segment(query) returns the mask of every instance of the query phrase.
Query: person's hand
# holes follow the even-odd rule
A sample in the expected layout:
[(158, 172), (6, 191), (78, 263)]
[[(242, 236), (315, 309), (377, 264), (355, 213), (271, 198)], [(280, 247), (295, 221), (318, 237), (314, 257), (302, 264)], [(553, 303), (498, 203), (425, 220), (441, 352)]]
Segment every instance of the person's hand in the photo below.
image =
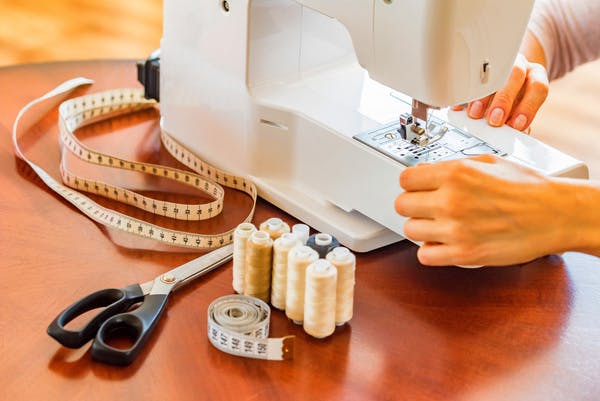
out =
[(418, 251), (418, 259), (425, 265), (502, 265), (528, 262), (538, 257), (563, 250), (573, 239), (566, 227), (570, 227), (575, 223), (567, 218), (565, 212), (573, 206), (573, 191), (566, 191), (557, 182), (532, 170), (490, 155), (485, 155), (469, 159), (417, 165), (404, 170), (400, 176), (400, 185), (406, 192), (400, 194), (395, 201), (395, 207), (398, 214), (409, 217), (404, 227), (404, 233), (407, 238), (424, 243)]
[[(520, 53), (516, 60), (507, 84), (496, 93), (470, 103), (467, 108), (467, 115), (475, 120), (485, 117), (491, 126), (498, 127), (506, 124), (520, 131), (525, 131), (530, 125), (539, 109), (548, 95), (548, 77), (547, 72), (543, 65), (530, 62)], [(454, 107), (453, 110), (460, 110), (462, 107)]]

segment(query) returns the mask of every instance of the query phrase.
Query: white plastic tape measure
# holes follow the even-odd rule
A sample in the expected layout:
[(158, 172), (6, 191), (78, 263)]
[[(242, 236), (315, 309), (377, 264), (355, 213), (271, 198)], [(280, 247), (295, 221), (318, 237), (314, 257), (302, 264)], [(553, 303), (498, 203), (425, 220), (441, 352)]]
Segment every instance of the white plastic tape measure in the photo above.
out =
[(287, 360), (293, 358), (294, 335), (280, 338), (269, 338), (270, 307), (260, 299), (241, 295), (230, 295), (213, 300), (208, 309), (208, 336), (211, 343), (218, 349), (224, 352), (244, 357), (272, 360)]
[[(165, 166), (128, 160), (92, 150), (80, 142), (74, 134), (78, 128), (119, 115), (154, 107), (158, 103), (144, 98), (142, 89), (118, 89), (83, 96), (64, 101), (59, 108), (59, 144), (61, 148), (61, 174), (63, 183), (59, 182), (40, 167), (26, 158), (19, 145), (20, 122), (25, 113), (38, 103), (66, 94), (79, 86), (92, 84), (91, 79), (77, 78), (65, 82), (53, 90), (26, 105), (18, 114), (13, 127), (13, 142), (16, 154), (32, 168), (45, 184), (93, 220), (106, 226), (171, 246), (206, 251), (232, 242), (235, 228), (219, 234), (205, 234), (179, 231), (159, 226), (104, 207), (78, 191), (91, 193), (125, 203), (154, 214), (181, 220), (204, 220), (218, 215), (223, 209), (224, 186), (242, 191), (252, 198), (253, 206), (245, 221), (251, 221), (256, 204), (257, 192), (255, 185), (246, 178), (226, 173), (203, 161), (165, 132), (161, 132), (161, 142), (173, 157), (190, 168), (193, 172)], [(86, 162), (108, 168), (122, 169), (169, 179), (191, 187), (212, 197), (214, 201), (196, 205), (167, 202), (147, 197), (130, 190), (78, 176), (68, 170), (65, 151)]]

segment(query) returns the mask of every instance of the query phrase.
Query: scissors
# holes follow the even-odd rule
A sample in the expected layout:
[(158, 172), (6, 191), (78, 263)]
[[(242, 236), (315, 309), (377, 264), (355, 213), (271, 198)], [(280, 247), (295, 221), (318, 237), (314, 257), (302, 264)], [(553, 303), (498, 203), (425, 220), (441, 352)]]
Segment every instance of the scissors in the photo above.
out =
[[(48, 334), (64, 346), (71, 348), (79, 348), (92, 339), (91, 355), (95, 360), (114, 365), (128, 365), (134, 360), (143, 347), (161, 316), (171, 292), (186, 283), (215, 269), (232, 259), (233, 245), (229, 244), (184, 264), (145, 283), (130, 285), (121, 289), (105, 289), (90, 294), (70, 306), (60, 313), (47, 329)], [(69, 330), (64, 327), (80, 315), (97, 308), (104, 308), (77, 331)], [(122, 349), (107, 345), (107, 341), (126, 338), (133, 343), (129, 348)], [(135, 304), (140, 304), (138, 308), (130, 310)]]

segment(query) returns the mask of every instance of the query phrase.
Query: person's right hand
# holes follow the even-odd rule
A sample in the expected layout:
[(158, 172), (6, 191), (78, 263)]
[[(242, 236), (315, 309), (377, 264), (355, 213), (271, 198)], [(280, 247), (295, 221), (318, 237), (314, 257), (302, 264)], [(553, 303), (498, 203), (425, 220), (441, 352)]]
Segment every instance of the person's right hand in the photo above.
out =
[[(547, 72), (543, 65), (530, 62), (521, 53), (517, 57), (507, 84), (496, 93), (470, 103), (467, 109), (468, 116), (474, 119), (479, 119), (485, 117), (491, 126), (498, 127), (506, 124), (520, 131), (525, 131), (530, 125), (536, 114), (548, 95), (548, 88), (549, 84)], [(454, 107), (453, 110), (460, 110), (460, 107)]]

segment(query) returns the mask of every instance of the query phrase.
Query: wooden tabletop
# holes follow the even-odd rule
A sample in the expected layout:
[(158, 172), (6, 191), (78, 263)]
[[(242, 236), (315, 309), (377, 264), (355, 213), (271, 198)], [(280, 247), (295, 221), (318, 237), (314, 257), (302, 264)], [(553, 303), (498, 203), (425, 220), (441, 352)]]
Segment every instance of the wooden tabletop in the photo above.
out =
[[(14, 156), (10, 135), (13, 121), (20, 107), (70, 77), (85, 76), (97, 80), (95, 85), (79, 93), (136, 85), (133, 61), (95, 61), (17, 66), (0, 69), (0, 189), (0, 237), (2, 276), (0, 295), (0, 399), (7, 400), (451, 400), (600, 400), (600, 259), (576, 253), (549, 256), (522, 266), (469, 270), (457, 268), (427, 268), (418, 264), (415, 246), (405, 241), (358, 257), (354, 319), (325, 340), (313, 340), (278, 311), (273, 311), (271, 336), (296, 335), (295, 357), (292, 361), (272, 362), (239, 358), (215, 350), (206, 337), (206, 311), (211, 300), (231, 292), (231, 263), (175, 292), (153, 336), (136, 361), (128, 367), (108, 366), (92, 361), (88, 345), (81, 350), (64, 349), (46, 334), (46, 327), (63, 308), (91, 291), (146, 281), (193, 258), (195, 254), (132, 250), (112, 242), (103, 229), (48, 190), (24, 163)], [(99, 146), (118, 132), (127, 138), (121, 152), (140, 153), (151, 160), (159, 153), (157, 113), (145, 112), (134, 117), (122, 118), (81, 130), (80, 139)], [(56, 109), (23, 135), (23, 143), (28, 155), (56, 176), (58, 162)], [(207, 225), (225, 226), (243, 214), (248, 204), (234, 196), (225, 203), (225, 216)], [(261, 200), (254, 218), (257, 224), (274, 215), (294, 224), (295, 219)]]

